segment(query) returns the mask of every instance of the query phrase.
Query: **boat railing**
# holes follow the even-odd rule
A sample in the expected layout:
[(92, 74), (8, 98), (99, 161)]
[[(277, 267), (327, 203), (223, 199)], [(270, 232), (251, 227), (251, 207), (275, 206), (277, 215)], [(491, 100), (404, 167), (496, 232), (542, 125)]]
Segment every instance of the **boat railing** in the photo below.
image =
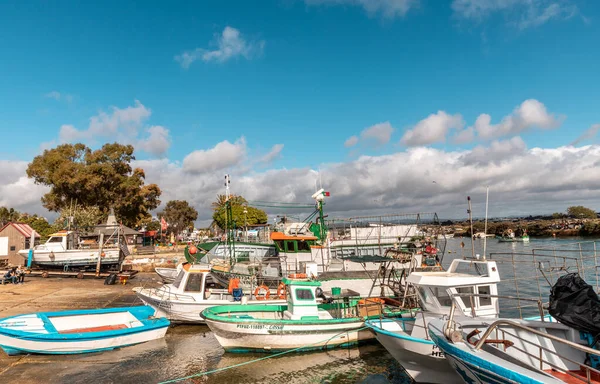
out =
[[(500, 311), (507, 313), (509, 317), (525, 317), (538, 304), (531, 304), (533, 299), (533, 303), (546, 300), (552, 287), (559, 278), (566, 273), (577, 272), (586, 280), (598, 280), (595, 267), (590, 266), (596, 265), (595, 256), (591, 259), (570, 254), (565, 255), (538, 253), (491, 253), (488, 258), (495, 261), (502, 280), (498, 284), (498, 294), (514, 300), (515, 305), (507, 305), (501, 300), (500, 305)], [(590, 273), (591, 269), (595, 273)]]
[[(543, 332), (511, 320), (500, 319), (489, 325), (481, 337), (475, 342), (471, 342), (467, 336), (467, 341), (474, 345), (475, 350), (479, 350), (486, 344), (503, 344), (505, 349), (510, 347), (516, 349), (522, 353), (538, 361), (540, 370), (544, 370), (544, 364), (553, 369), (559, 371), (583, 382), (592, 383), (591, 374), (600, 375), (600, 370), (587, 365), (583, 362), (571, 359), (564, 354), (560, 354), (555, 351), (540, 345), (543, 343), (537, 343), (522, 337), (503, 328), (508, 327), (530, 333), (542, 338), (566, 345), (571, 348), (590, 355), (600, 355), (600, 351), (562, 338), (548, 333)], [(585, 370), (586, 377), (584, 378), (571, 372), (564, 368), (558, 366), (547, 359), (544, 359), (544, 353), (556, 356), (561, 360), (566, 361), (579, 366), (580, 370)], [(509, 345), (503, 342), (510, 341), (506, 339), (506, 335), (516, 338), (525, 343), (539, 349), (539, 354), (536, 355), (528, 351), (513, 344)], [(501, 333), (503, 339), (497, 339), (488, 340), (493, 331)]]

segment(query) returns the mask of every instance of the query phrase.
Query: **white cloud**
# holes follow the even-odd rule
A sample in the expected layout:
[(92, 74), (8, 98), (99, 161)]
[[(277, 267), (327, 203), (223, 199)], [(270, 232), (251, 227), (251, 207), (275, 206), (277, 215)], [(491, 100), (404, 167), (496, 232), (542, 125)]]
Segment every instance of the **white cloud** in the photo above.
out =
[(344, 142), (344, 146), (346, 147), (350, 147), (354, 146), (358, 143), (359, 139), (357, 136), (351, 136)]
[(464, 125), (464, 120), (460, 114), (450, 115), (443, 111), (439, 111), (435, 114), (432, 114), (419, 122), (411, 129), (407, 130), (401, 139), (401, 144), (408, 146), (418, 146), (431, 144), (445, 141), (447, 135), (451, 129), (461, 129)]
[(281, 152), (284, 148), (284, 144), (275, 144), (268, 153), (261, 157), (259, 161), (259, 162), (268, 164), (269, 163), (270, 163), (281, 156)]
[(35, 184), (33, 180), (27, 177), (26, 170), (29, 162), (23, 161), (0, 160), (0, 206), (11, 208), (33, 214), (48, 216), (48, 211), (42, 207), (41, 200), (42, 195), (48, 192), (49, 188)]
[[(169, 130), (161, 126), (151, 126), (144, 129), (144, 123), (150, 118), (152, 111), (137, 100), (134, 105), (123, 108), (112, 107), (110, 112), (99, 111), (97, 115), (90, 118), (88, 129), (78, 130), (74, 125), (64, 124), (59, 129), (59, 143), (88, 142), (94, 142), (100, 138), (105, 138), (122, 143), (134, 145), (135, 149), (142, 150), (156, 156), (164, 156), (171, 144)], [(53, 141), (41, 144), (43, 149), (57, 144)], [(147, 137), (140, 136), (147, 132)]]
[(175, 60), (180, 63), (181, 66), (186, 69), (194, 62), (200, 59), (205, 62), (209, 62), (213, 61), (221, 63), (233, 58), (241, 56), (247, 59), (250, 59), (255, 56), (262, 54), (265, 44), (265, 40), (253, 41), (249, 41), (244, 38), (238, 29), (227, 26), (220, 35), (216, 35), (213, 43), (218, 48), (213, 50), (202, 48), (197, 48), (192, 50), (186, 51), (179, 55), (175, 56)]
[(494, 13), (501, 13), (509, 20), (509, 24), (514, 25), (522, 30), (527, 28), (539, 26), (551, 20), (561, 20), (568, 19), (575, 15), (579, 12), (578, 7), (568, 0), (458, 0), (453, 0), (451, 7), (457, 17), (480, 22), (489, 16)]
[(385, 18), (391, 19), (404, 16), (410, 9), (419, 5), (421, 0), (305, 0), (305, 3), (310, 6), (315, 5), (338, 5), (359, 6), (365, 9), (365, 10), (370, 16), (374, 16), (380, 14)]
[(474, 128), (479, 138), (486, 140), (498, 137), (515, 135), (534, 127), (545, 129), (550, 129), (558, 127), (565, 118), (562, 116), (557, 116), (548, 113), (544, 104), (534, 99), (530, 99), (524, 101), (520, 106), (516, 107), (512, 114), (503, 118), (501, 122), (495, 125), (491, 124), (491, 116), (487, 114), (481, 114), (477, 119), (475, 123)]
[(156, 156), (164, 156), (171, 145), (171, 141), (169, 135), (169, 130), (161, 126), (153, 126), (147, 129), (149, 135), (147, 138), (139, 140), (135, 148), (139, 148), (144, 151), (152, 154)]
[[(568, 146), (550, 149), (535, 148), (527, 149), (523, 141), (517, 137), (509, 140), (492, 142), (488, 147), (479, 146), (472, 150), (450, 152), (423, 147), (417, 147), (385, 156), (364, 156), (352, 161), (320, 165), (323, 186), (332, 194), (326, 206), (330, 218), (350, 215), (402, 212), (438, 212), (441, 217), (460, 218), (465, 216), (465, 197), (470, 194), (476, 203), (485, 199), (485, 186), (489, 184), (494, 207), (503, 207), (501, 211), (490, 210), (491, 216), (506, 216), (515, 214), (544, 213), (563, 211), (577, 199), (578, 204), (600, 209), (600, 179), (589, 169), (595, 169), (600, 161), (600, 146), (588, 146), (577, 148)], [(319, 177), (318, 171), (308, 168), (272, 169), (262, 172), (240, 173), (243, 163), (235, 160), (227, 171), (232, 174), (232, 192), (241, 194), (251, 201), (309, 202)], [(217, 171), (206, 172), (200, 177), (187, 171), (186, 166), (163, 159), (135, 162), (146, 171), (147, 183), (156, 182), (164, 192), (161, 198), (165, 202), (173, 198), (188, 200), (200, 212), (200, 221), (209, 222), (211, 213), (210, 204), (223, 189), (221, 165), (212, 167)], [(476, 212), (484, 210), (474, 207)]]
[(246, 141), (243, 137), (232, 143), (226, 140), (216, 144), (213, 148), (206, 150), (197, 150), (187, 155), (183, 161), (183, 169), (187, 172), (197, 174), (204, 174), (221, 170), (238, 164), (246, 157)]
[(571, 143), (568, 145), (575, 146), (579, 144), (584, 141), (592, 139), (596, 137), (600, 131), (600, 124), (594, 124), (580, 136), (575, 140)]
[(394, 129), (390, 123), (387, 121), (385, 122), (379, 123), (366, 128), (361, 131), (360, 137), (356, 136), (351, 136), (344, 142), (344, 146), (348, 148), (354, 146), (360, 142), (369, 143), (374, 143), (377, 145), (385, 145), (390, 141), (392, 133), (394, 132)]
[(394, 130), (389, 122), (383, 122), (372, 126), (367, 128), (361, 132), (361, 139), (366, 140), (375, 140), (378, 144), (383, 145), (389, 142), (392, 134)]
[(57, 91), (52, 91), (44, 95), (45, 98), (49, 98), (53, 99), (57, 101), (64, 101), (70, 104), (73, 100), (73, 95), (72, 95), (65, 93), (61, 93)]
[[(442, 218), (461, 218), (465, 216), (465, 196), (472, 195), (475, 204), (485, 200), (485, 185), (490, 186), (491, 216), (504, 216), (564, 211), (570, 205), (581, 205), (600, 210), (600, 180), (594, 171), (600, 162), (600, 145), (591, 145), (580, 147), (566, 146), (548, 149), (538, 148), (527, 149), (519, 136), (508, 140), (492, 142), (489, 146), (478, 146), (471, 150), (446, 151), (423, 147), (417, 147), (383, 156), (364, 156), (352, 161), (319, 165), (320, 173), (309, 168), (271, 169), (259, 172), (246, 170), (246, 142), (241, 138), (233, 144), (225, 141), (210, 149), (192, 152), (182, 163), (171, 161), (167, 158), (135, 161), (133, 165), (145, 169), (147, 183), (157, 183), (164, 192), (160, 199), (164, 202), (174, 199), (187, 200), (199, 211), (201, 224), (208, 225), (212, 213), (210, 205), (218, 193), (223, 193), (223, 173), (232, 174), (232, 192), (241, 194), (249, 200), (311, 203), (310, 197), (320, 176), (325, 188), (332, 192), (326, 208), (330, 218), (356, 215), (419, 212), (438, 212)], [(26, 162), (0, 161), (0, 204), (33, 213), (45, 213), (39, 200), (48, 188), (35, 185), (25, 174)], [(483, 207), (475, 205), (473, 210), (483, 216)], [(268, 213), (283, 213), (269, 209)]]

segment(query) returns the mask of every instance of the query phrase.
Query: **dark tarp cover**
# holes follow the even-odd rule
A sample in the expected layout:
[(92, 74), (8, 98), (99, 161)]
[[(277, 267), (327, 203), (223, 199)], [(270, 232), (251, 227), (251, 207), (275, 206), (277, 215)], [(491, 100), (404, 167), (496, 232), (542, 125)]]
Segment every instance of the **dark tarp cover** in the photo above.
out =
[(552, 288), (551, 291), (549, 307), (549, 313), (560, 322), (575, 329), (588, 332), (595, 337), (600, 335), (600, 301), (592, 286), (588, 284), (576, 273), (570, 273), (560, 277)]

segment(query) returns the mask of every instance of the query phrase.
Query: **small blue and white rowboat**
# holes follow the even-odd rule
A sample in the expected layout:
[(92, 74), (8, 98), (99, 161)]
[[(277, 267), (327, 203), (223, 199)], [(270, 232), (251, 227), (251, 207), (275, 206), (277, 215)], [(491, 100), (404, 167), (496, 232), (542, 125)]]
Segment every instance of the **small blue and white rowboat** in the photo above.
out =
[(136, 344), (164, 337), (170, 322), (165, 318), (154, 318), (154, 309), (147, 306), (136, 306), (134, 307), (112, 308), (37, 313), (21, 315), (0, 319), (0, 347), (9, 355), (28, 353), (49, 354), (72, 354), (96, 352), (108, 350)]

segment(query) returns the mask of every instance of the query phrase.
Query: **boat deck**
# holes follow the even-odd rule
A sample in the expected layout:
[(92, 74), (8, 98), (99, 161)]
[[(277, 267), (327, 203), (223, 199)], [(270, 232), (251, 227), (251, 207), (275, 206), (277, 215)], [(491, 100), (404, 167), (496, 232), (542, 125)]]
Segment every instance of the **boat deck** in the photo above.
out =
[(58, 333), (62, 334), (83, 333), (96, 332), (116, 330), (128, 328), (127, 325), (123, 324), (116, 324), (114, 325), (108, 325), (92, 327), (71, 329), (59, 331)]
[(569, 384), (594, 383), (600, 383), (600, 375), (595, 373), (591, 373), (590, 380), (589, 382), (587, 379), (586, 371), (582, 369), (578, 370), (570, 371), (567, 373), (554, 370), (550, 369), (551, 370), (545, 370), (545, 372), (550, 374), (556, 378), (564, 382)]

